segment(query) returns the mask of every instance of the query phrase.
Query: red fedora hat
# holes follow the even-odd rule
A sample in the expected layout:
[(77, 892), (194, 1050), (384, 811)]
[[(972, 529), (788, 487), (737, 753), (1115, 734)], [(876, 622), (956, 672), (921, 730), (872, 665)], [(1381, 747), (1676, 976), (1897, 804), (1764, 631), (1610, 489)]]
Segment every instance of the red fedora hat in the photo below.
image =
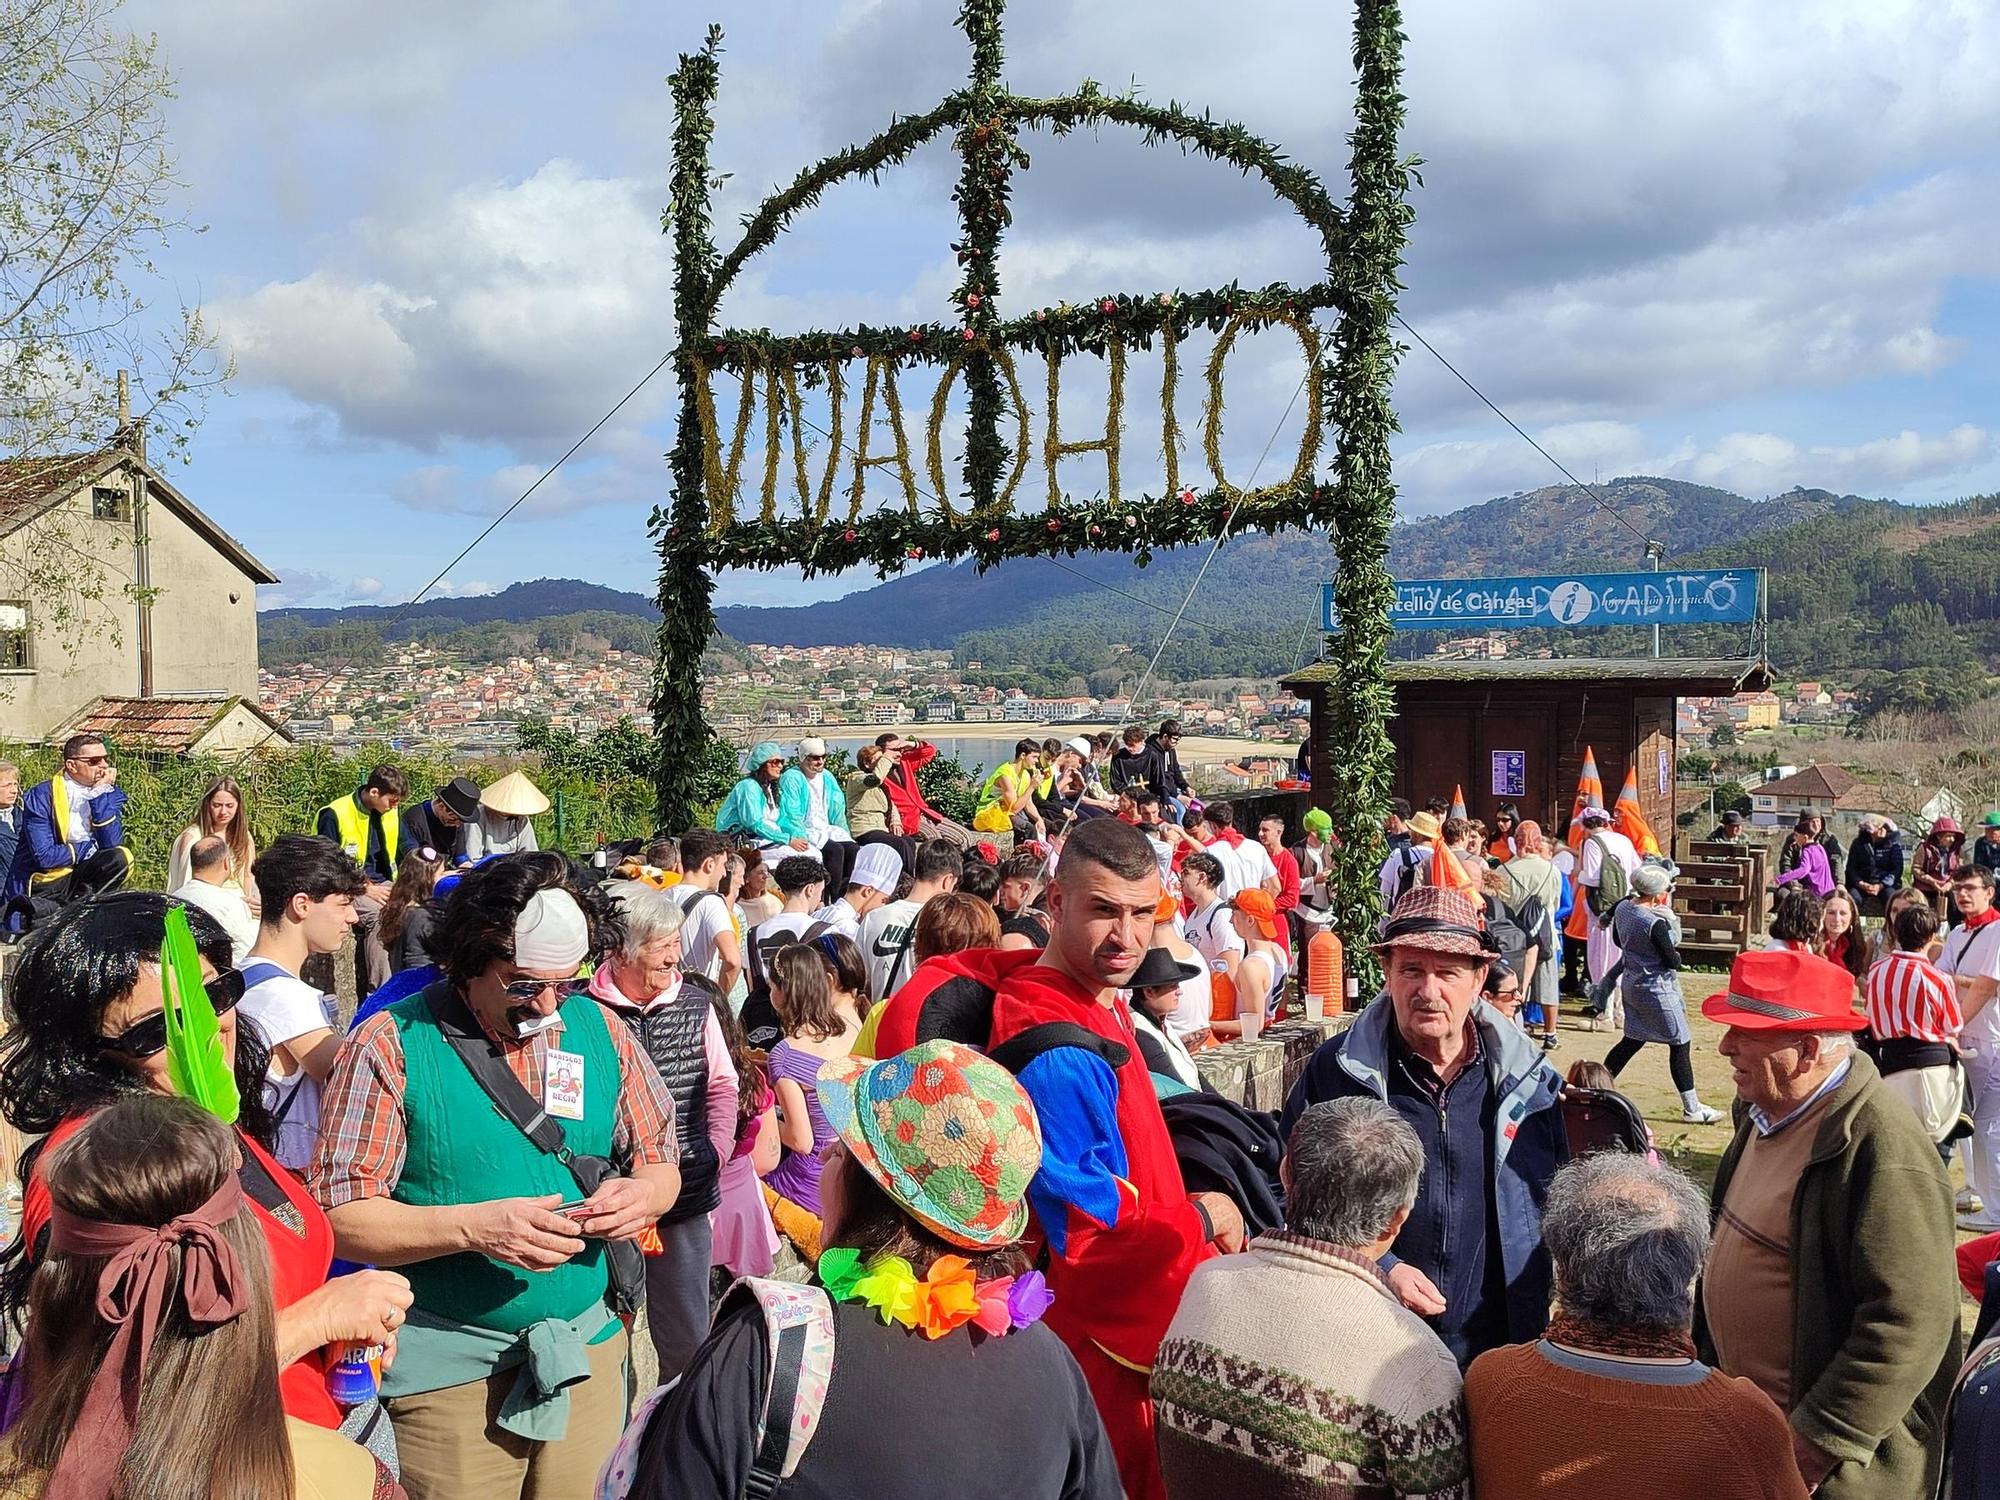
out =
[(1846, 969), (1815, 955), (1787, 948), (1740, 954), (1732, 963), (1727, 991), (1712, 995), (1701, 1004), (1702, 1015), (1715, 1022), (1746, 1029), (1784, 1031), (1859, 1031), (1866, 1027), (1865, 1017), (1853, 1008), (1854, 980)]

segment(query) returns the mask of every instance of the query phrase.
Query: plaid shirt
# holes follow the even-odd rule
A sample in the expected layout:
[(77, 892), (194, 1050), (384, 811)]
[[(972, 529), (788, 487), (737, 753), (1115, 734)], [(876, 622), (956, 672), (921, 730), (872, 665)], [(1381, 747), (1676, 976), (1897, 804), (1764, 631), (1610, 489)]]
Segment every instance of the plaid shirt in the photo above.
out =
[[(327, 1209), (393, 1193), (406, 1158), (407, 1142), (403, 1104), (408, 1074), (400, 1037), (392, 1016), (378, 1012), (344, 1040), (323, 1093), (320, 1136), (307, 1177), (318, 1203)], [(619, 1063), (620, 1085), (614, 1113), (613, 1154), (637, 1167), (678, 1162), (673, 1105), (657, 1070), (640, 1052), (629, 1027), (611, 1024), (606, 1029)], [(532, 1097), (542, 1099), (546, 1052), (560, 1043), (560, 1024), (523, 1041), (495, 1037), (511, 1070)]]

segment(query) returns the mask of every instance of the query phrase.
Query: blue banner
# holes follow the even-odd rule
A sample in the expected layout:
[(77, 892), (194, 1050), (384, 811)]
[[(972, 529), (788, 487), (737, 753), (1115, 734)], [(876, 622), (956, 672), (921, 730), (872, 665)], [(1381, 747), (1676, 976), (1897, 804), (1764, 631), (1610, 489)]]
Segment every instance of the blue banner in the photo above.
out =
[[(1757, 617), (1761, 569), (1728, 569), (1482, 578), (1397, 580), (1390, 624), (1397, 630), (1457, 630), (1502, 627), (1579, 627), (1732, 623), (1749, 622)], [(1325, 630), (1336, 629), (1331, 583), (1322, 590), (1322, 623)]]

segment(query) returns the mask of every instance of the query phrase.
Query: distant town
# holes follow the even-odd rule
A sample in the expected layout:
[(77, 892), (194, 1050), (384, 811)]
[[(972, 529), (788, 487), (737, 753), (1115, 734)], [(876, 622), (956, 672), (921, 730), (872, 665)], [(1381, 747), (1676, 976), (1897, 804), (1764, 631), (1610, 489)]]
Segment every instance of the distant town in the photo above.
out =
[[(439, 744), (472, 751), (509, 750), (524, 719), (546, 720), (552, 727), (586, 734), (625, 719), (645, 721), (651, 700), (653, 661), (642, 653), (607, 648), (582, 660), (541, 654), (476, 665), (440, 648), (410, 646), (372, 665), (355, 665), (332, 675), (312, 662), (259, 673), (261, 704), (299, 739), (342, 745), (373, 739)], [(960, 724), (1118, 725), (1135, 716), (1129, 697), (1034, 696), (1005, 684), (1006, 672), (973, 660), (956, 667), (949, 652), (860, 645), (798, 646), (733, 645), (725, 661), (710, 665), (703, 696), (711, 723), (725, 736), (745, 741), (761, 732), (787, 729)], [(1212, 688), (1174, 687), (1136, 707), (1145, 720), (1175, 716), (1192, 733), (1287, 746), (1307, 735), (1306, 704), (1272, 684)], [(1785, 691), (1680, 700), (1679, 738), (1683, 749), (1725, 744), (1743, 734), (1791, 724), (1841, 727), (1856, 713), (1855, 693), (1803, 680)], [(1510, 640), (1497, 633), (1446, 640), (1432, 654), (1442, 659), (1506, 657)]]

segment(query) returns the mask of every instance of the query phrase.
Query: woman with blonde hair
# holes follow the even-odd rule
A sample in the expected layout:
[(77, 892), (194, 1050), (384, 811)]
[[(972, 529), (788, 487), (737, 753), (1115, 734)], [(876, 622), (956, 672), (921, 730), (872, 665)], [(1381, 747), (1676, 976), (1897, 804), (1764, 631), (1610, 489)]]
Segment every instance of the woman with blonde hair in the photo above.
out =
[(213, 780), (201, 795), (193, 822), (178, 834), (169, 851), (167, 890), (179, 890), (191, 877), (190, 857), (193, 846), (204, 837), (220, 837), (229, 848), (230, 878), (227, 883), (241, 891), (252, 913), (260, 914), (261, 905), (251, 872), (256, 850), (249, 832), (247, 804), (240, 784), (232, 777), (222, 776)]
[[(325, 1428), (287, 1414), (280, 1390), (271, 1263), (265, 1237), (238, 1176), (238, 1139), (221, 1121), (186, 1099), (140, 1095), (110, 1104), (50, 1154), (45, 1173), (52, 1207), (48, 1247), (32, 1278), (24, 1358), (31, 1374), (20, 1418), (0, 1446), (0, 1495), (16, 1500), (56, 1496), (207, 1496), (222, 1500), (383, 1500), (403, 1494), (366, 1450)], [(392, 1333), (383, 1363), (395, 1357)]]

